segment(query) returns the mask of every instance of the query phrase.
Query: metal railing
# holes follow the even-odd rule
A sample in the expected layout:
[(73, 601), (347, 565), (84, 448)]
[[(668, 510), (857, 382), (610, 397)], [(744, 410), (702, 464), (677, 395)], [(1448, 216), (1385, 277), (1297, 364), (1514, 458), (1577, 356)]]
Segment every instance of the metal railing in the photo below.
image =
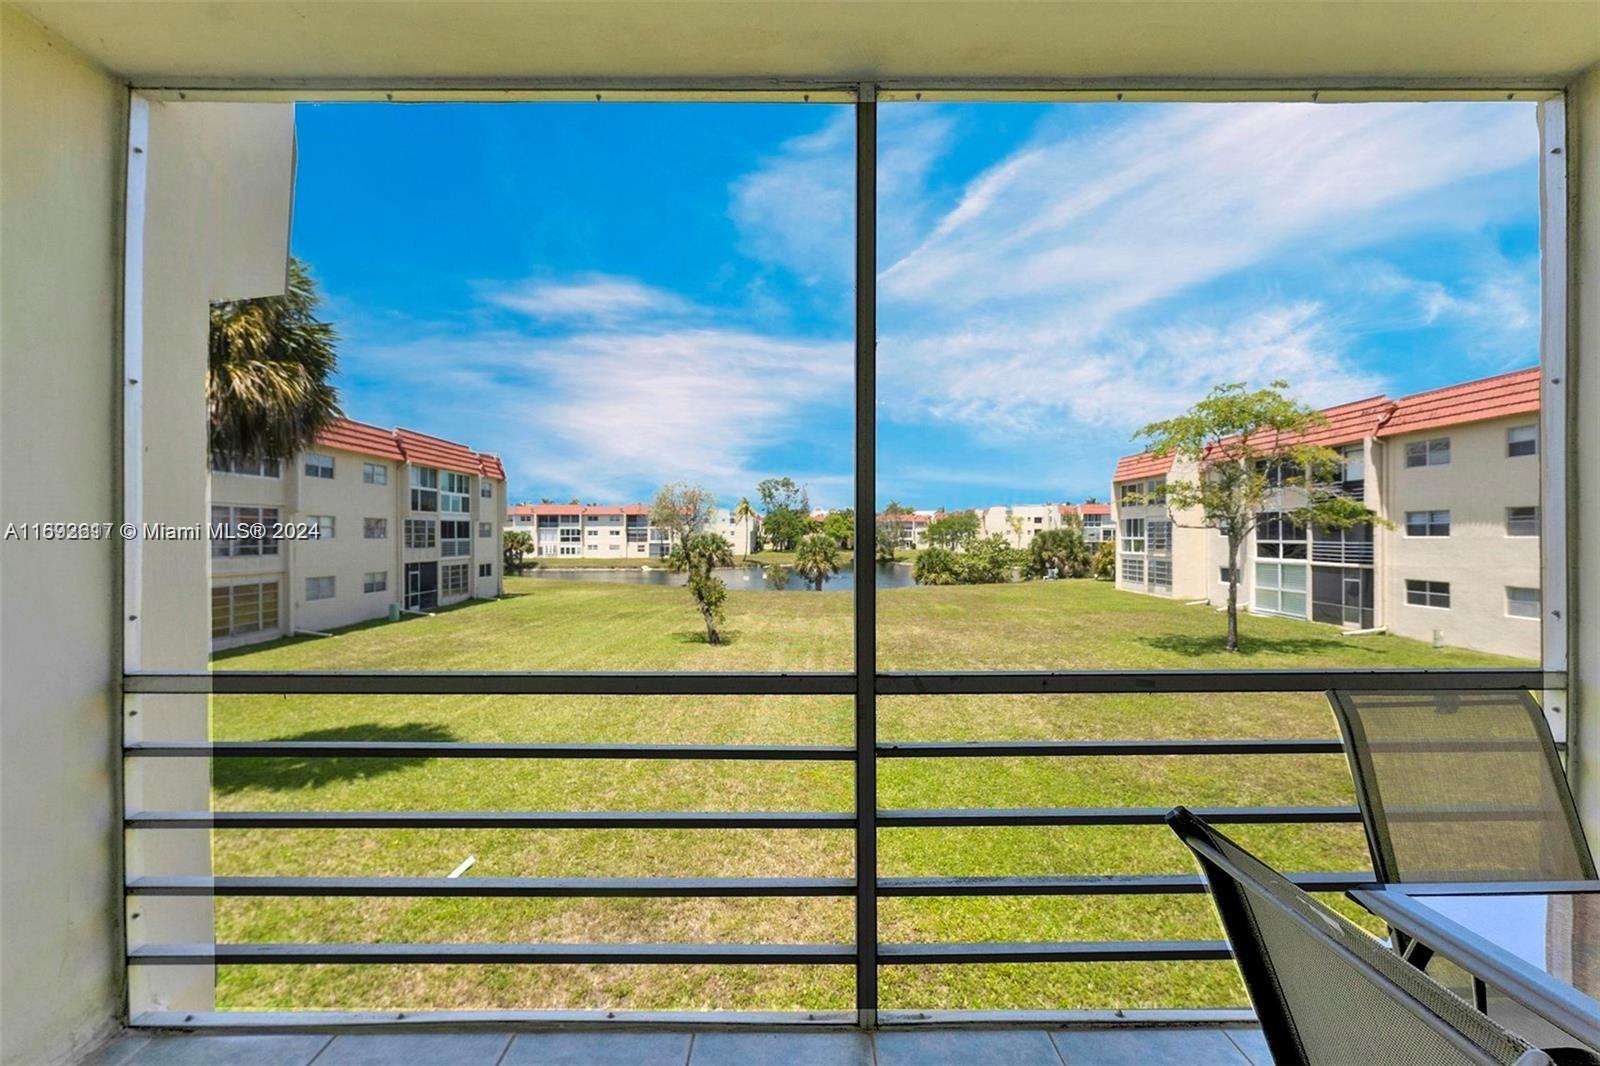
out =
[[(499, 743), (396, 741), (138, 741), (125, 744), (128, 759), (371, 758), (848, 761), (871, 789), (852, 811), (286, 811), (128, 810), (123, 825), (131, 831), (322, 828), (715, 829), (829, 829), (853, 832), (857, 857), (873, 856), (855, 877), (418, 877), (134, 876), (125, 886), (129, 897), (731, 898), (849, 897), (866, 932), (851, 943), (315, 943), (138, 944), (127, 951), (129, 966), (217, 964), (492, 964), (831, 965), (855, 967), (858, 1020), (876, 1024), (878, 968), (893, 965), (1224, 960), (1230, 955), (1223, 940), (895, 943), (877, 938), (879, 897), (1097, 896), (1202, 893), (1201, 879), (1189, 873), (1080, 875), (884, 877), (877, 874), (875, 840), (878, 827), (1151, 826), (1162, 824), (1165, 807), (911, 809), (877, 807), (875, 781), (878, 760), (934, 758), (1275, 755), (1338, 754), (1338, 739), (1267, 739), (880, 741), (877, 736), (878, 696), (1163, 693), (1316, 692), (1331, 690), (1550, 689), (1565, 687), (1565, 674), (1535, 670), (1416, 670), (936, 672), (747, 674), (720, 673), (300, 672), (134, 673), (123, 679), (126, 694), (601, 695), (847, 695), (865, 687), (854, 745)], [(1216, 824), (1358, 824), (1355, 806), (1240, 806), (1196, 809)], [(1369, 873), (1293, 873), (1293, 881), (1316, 891), (1338, 891), (1371, 883)]]
[(1371, 565), (1374, 561), (1374, 546), (1372, 541), (1315, 540), (1311, 542), (1311, 560), (1315, 562)]

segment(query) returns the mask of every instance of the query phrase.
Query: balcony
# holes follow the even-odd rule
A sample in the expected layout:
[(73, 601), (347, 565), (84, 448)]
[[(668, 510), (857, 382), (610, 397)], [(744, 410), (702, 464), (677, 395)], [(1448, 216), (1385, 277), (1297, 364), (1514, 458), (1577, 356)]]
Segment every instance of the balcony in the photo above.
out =
[(1358, 565), (1372, 565), (1374, 561), (1374, 545), (1372, 541), (1354, 541), (1322, 540), (1312, 539), (1310, 553), (1312, 562)]

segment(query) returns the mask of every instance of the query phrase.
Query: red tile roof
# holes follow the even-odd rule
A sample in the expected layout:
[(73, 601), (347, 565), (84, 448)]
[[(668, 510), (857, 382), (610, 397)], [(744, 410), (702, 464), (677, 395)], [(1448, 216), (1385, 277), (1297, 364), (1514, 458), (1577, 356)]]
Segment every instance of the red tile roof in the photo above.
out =
[(404, 455), (398, 442), (390, 430), (346, 419), (341, 419), (316, 434), (315, 443), (321, 446), (399, 462), (404, 462)]
[(465, 445), (403, 428), (396, 428), (395, 435), (408, 462), (418, 465), (436, 467), (466, 474), (480, 474), (481, 467), (478, 455)]
[(476, 453), (463, 445), (405, 429), (391, 430), (347, 419), (340, 419), (315, 435), (315, 443), (320, 446), (388, 460), (437, 467), (503, 481), (505, 477), (504, 467), (497, 455)]
[(1145, 452), (1138, 455), (1127, 456), (1118, 460), (1113, 477), (1113, 482), (1118, 483), (1165, 475), (1170, 471), (1173, 461), (1172, 454), (1158, 457)]
[(1405, 397), (1395, 402), (1393, 413), (1377, 432), (1377, 436), (1384, 437), (1535, 412), (1540, 409), (1540, 369), (1536, 367)]
[(1109, 516), (1111, 512), (1111, 505), (1107, 503), (1086, 503), (1078, 506), (1080, 513), (1085, 516), (1094, 515), (1100, 515)]
[(651, 507), (642, 503), (614, 505), (547, 504), (520, 503), (508, 508), (508, 514), (516, 516), (565, 515), (603, 516), (626, 515), (630, 516), (647, 515)]

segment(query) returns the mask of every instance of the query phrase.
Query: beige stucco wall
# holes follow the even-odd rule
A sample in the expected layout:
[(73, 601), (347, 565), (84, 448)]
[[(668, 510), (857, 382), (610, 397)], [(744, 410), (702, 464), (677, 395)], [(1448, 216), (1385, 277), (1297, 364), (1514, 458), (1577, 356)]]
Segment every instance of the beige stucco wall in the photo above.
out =
[[(210, 301), (282, 293), (285, 284), (293, 163), (293, 110), (288, 104), (154, 103), (149, 105), (143, 257), (138, 258), (143, 286), (142, 519), (182, 525), (208, 521), (210, 499), (204, 395)], [(129, 666), (146, 670), (205, 670), (209, 652), (209, 545), (201, 540), (141, 544), (142, 593), (126, 610), (141, 620)], [(209, 769), (203, 760), (172, 761), (155, 768), (138, 759), (127, 762), (127, 803), (133, 809), (207, 809), (210, 804)], [(208, 1010), (214, 1002), (212, 966), (130, 967), (129, 1010)], [(203, 829), (130, 832), (125, 860), (129, 874), (210, 874), (210, 833)], [(215, 932), (210, 899), (160, 900), (160, 906), (129, 906), (129, 943), (210, 942)], [(127, 730), (132, 739), (207, 739), (210, 709), (205, 697), (141, 697)]]
[[(1539, 538), (1506, 536), (1505, 508), (1539, 504), (1539, 456), (1508, 457), (1506, 453), (1508, 427), (1537, 424), (1537, 415), (1526, 415), (1385, 438), (1377, 449), (1387, 516), (1396, 528), (1378, 530), (1380, 619), (1397, 635), (1430, 642), (1438, 629), (1445, 644), (1536, 660), (1540, 657), (1540, 621), (1507, 615), (1505, 587), (1540, 588)], [(1448, 609), (1408, 605), (1404, 587), (1407, 579), (1450, 582), (1452, 603)], [(1444, 466), (1405, 467), (1405, 444), (1448, 436), (1452, 461)], [(1448, 510), (1452, 519), (1449, 537), (1407, 537), (1405, 530), (1406, 511)]]
[[(33, 1064), (64, 1061), (109, 1031), (120, 1009), (119, 895), (114, 855), (120, 827), (115, 790), (118, 544), (0, 543), (0, 991), (0, 1062)], [(3, 8), (0, 19), (0, 519), (5, 522), (114, 520), (118, 198), (125, 92), (114, 79), (16, 12)]]

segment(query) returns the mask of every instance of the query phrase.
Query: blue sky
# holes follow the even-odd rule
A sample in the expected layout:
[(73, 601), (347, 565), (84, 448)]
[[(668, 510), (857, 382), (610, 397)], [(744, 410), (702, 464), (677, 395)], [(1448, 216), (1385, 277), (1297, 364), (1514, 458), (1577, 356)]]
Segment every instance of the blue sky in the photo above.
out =
[[(1307, 400), (1328, 405), (1384, 391), (1397, 395), (1529, 365), (1538, 360), (1537, 135), (1531, 104), (884, 104), (880, 110), (879, 497), (931, 508), (1105, 498), (1110, 469), (1140, 424), (1179, 411), (1217, 381), (1286, 379)], [(350, 417), (437, 433), (505, 456), (513, 499), (644, 499), (663, 481), (687, 478), (734, 500), (765, 476), (792, 475), (824, 507), (851, 502), (853, 116), (845, 106), (766, 104), (301, 104), (293, 250), (313, 267), (341, 336), (340, 395)]]

